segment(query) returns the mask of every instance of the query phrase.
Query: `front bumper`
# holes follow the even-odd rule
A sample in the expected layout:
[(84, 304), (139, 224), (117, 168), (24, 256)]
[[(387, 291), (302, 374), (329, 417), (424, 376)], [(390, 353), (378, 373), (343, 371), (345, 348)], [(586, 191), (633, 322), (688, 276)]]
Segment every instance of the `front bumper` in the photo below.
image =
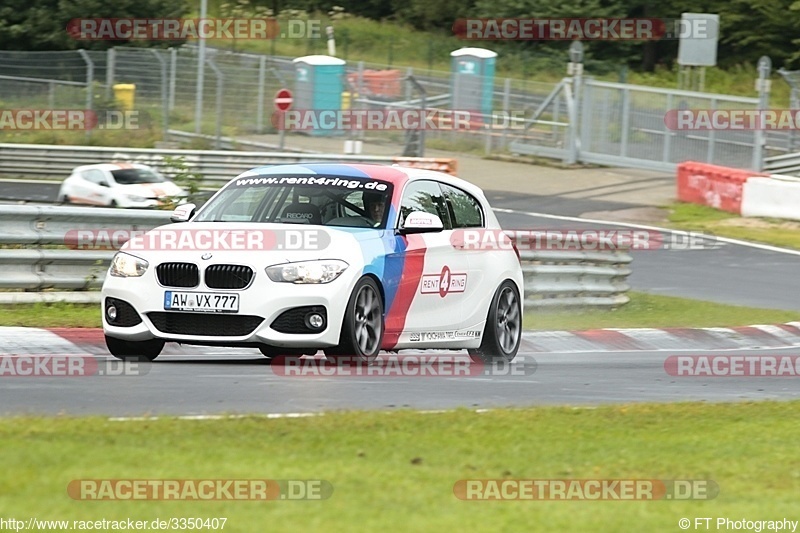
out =
[[(124, 340), (139, 341), (157, 338), (169, 341), (196, 344), (239, 346), (243, 345), (262, 344), (288, 348), (323, 348), (338, 345), (345, 307), (356, 280), (355, 273), (346, 271), (334, 281), (326, 284), (297, 284), (273, 282), (267, 276), (263, 269), (257, 270), (250, 286), (242, 290), (206, 288), (202, 282), (197, 288), (176, 288), (160, 286), (152, 264), (141, 278), (122, 278), (107, 276), (102, 292), (104, 302), (107, 297), (116, 298), (129, 303), (143, 320), (139, 324), (128, 327), (109, 325), (103, 304), (103, 328), (106, 335)], [(218, 293), (223, 294), (240, 293), (238, 313), (216, 313), (164, 311), (164, 294), (166, 290)], [(272, 328), (273, 321), (288, 310), (307, 306), (324, 307), (326, 311), (326, 327), (318, 333), (285, 333)], [(165, 314), (169, 320), (169, 326), (165, 326)], [(174, 317), (179, 314), (191, 316)]]

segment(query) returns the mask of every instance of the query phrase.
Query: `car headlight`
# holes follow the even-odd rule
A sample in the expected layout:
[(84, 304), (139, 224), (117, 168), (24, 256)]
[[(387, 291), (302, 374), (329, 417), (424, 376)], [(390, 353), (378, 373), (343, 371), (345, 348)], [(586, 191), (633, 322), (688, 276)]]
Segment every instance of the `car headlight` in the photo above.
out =
[(111, 276), (120, 277), (139, 277), (143, 275), (147, 269), (149, 265), (147, 261), (126, 253), (119, 252), (113, 257), (109, 272)]
[(142, 202), (147, 200), (147, 198), (140, 196), (127, 194), (126, 197), (129, 200), (133, 202)]
[(317, 260), (315, 261), (308, 261), (288, 263), (270, 266), (266, 268), (266, 273), (271, 280), (277, 282), (285, 282), (301, 284), (313, 284), (328, 283), (334, 280), (342, 274), (349, 265), (345, 262), (340, 260)]

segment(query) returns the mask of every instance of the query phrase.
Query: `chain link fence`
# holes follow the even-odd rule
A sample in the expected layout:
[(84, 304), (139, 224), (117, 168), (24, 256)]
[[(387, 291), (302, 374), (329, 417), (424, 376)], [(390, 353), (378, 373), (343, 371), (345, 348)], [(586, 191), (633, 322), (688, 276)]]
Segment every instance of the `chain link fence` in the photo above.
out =
[[(424, 129), (380, 129), (289, 132), (285, 135), (324, 135), (343, 140), (358, 140), (390, 146), (399, 155), (424, 155), (424, 147), (483, 153), (509, 153), (554, 157), (568, 163), (587, 162), (666, 169), (689, 159), (757, 170), (760, 154), (784, 153), (800, 149), (794, 132), (771, 132), (763, 138), (751, 132), (699, 132), (688, 134), (671, 131), (664, 124), (664, 114), (671, 109), (757, 108), (758, 99), (600, 82), (587, 77), (569, 76), (558, 82), (492, 78), (488, 95), (479, 109), (471, 109), (468, 127)], [(167, 131), (176, 130), (204, 135), (209, 148), (221, 148), (223, 137), (253, 137), (275, 135), (273, 98), (280, 88), (297, 89), (298, 65), (290, 58), (206, 48), (203, 85), (197, 88), (199, 49), (192, 44), (178, 48), (164, 49), (117, 47), (107, 51), (19, 52), (0, 51), (0, 107), (8, 109), (24, 108), (119, 109), (119, 86), (134, 86), (133, 104), (161, 140), (168, 140)], [(459, 103), (453, 98), (459, 78), (450, 72), (363, 63), (346, 63), (340, 88), (331, 87), (329, 97), (341, 103), (340, 108), (356, 110), (423, 110), (436, 115), (450, 114)], [(790, 85), (800, 78), (794, 73), (782, 73)], [(486, 81), (477, 75), (471, 91)], [(793, 107), (798, 98), (794, 89)]]

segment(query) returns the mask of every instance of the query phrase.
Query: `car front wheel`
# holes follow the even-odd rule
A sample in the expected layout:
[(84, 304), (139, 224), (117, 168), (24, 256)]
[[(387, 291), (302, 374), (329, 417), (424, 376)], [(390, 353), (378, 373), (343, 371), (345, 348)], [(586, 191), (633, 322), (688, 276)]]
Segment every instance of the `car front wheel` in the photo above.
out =
[(521, 303), (519, 293), (515, 284), (509, 280), (505, 280), (498, 288), (492, 298), (480, 347), (469, 351), (470, 356), (474, 362), (487, 363), (507, 361), (513, 360), (517, 353), (521, 338), (522, 322)]
[(383, 339), (384, 329), (383, 310), (383, 300), (377, 284), (371, 277), (364, 277), (356, 285), (347, 304), (341, 330), (339, 345), (335, 348), (325, 350), (326, 357), (333, 362), (349, 361), (354, 362), (370, 362), (377, 358)]
[(165, 344), (163, 340), (157, 339), (153, 339), (145, 341), (126, 341), (105, 335), (105, 341), (108, 349), (111, 354), (119, 359), (129, 361), (151, 361), (157, 358), (160, 354)]

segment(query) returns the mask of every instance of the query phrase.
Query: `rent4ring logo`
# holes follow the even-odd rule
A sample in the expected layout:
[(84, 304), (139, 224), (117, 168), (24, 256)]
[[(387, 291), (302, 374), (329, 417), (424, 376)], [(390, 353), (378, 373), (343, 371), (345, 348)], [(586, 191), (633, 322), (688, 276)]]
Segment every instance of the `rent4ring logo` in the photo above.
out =
[(449, 267), (445, 265), (439, 274), (423, 274), (420, 285), (420, 294), (438, 294), (443, 298), (449, 293), (460, 293), (465, 291), (467, 280), (467, 273), (452, 273)]

